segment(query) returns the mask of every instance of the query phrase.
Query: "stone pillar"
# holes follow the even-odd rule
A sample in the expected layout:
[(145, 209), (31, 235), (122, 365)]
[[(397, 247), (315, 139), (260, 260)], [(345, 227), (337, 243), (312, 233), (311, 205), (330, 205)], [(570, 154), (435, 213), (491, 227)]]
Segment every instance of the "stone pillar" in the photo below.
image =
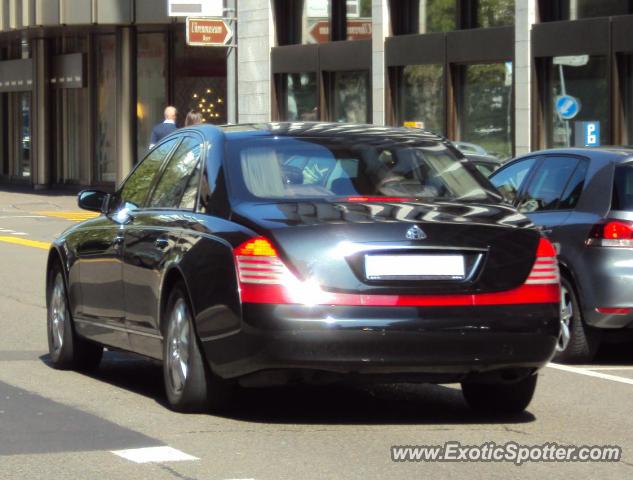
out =
[(120, 27), (117, 32), (117, 54), (118, 58), (117, 87), (117, 176), (117, 186), (128, 174), (134, 165), (136, 138), (136, 116), (135, 83), (136, 76), (135, 47), (135, 34), (134, 27)]
[(275, 44), (275, 36), (272, 6), (272, 0), (238, 0), (237, 5), (238, 31), (237, 41), (238, 47), (238, 65), (237, 69), (238, 87), (238, 119), (239, 123), (266, 122), (271, 120), (272, 98), (271, 49)]
[(533, 60), (531, 50), (531, 35), (532, 25), (536, 22), (537, 12), (537, 0), (523, 0), (516, 2), (515, 13), (515, 58), (513, 68), (515, 78), (514, 82), (515, 88), (515, 122), (514, 126), (515, 148), (516, 156), (531, 152), (531, 134), (532, 130), (531, 119), (532, 95), (532, 78)]
[(387, 71), (385, 61), (385, 40), (390, 31), (390, 18), (389, 13), (388, 0), (372, 0), (372, 111), (372, 123), (379, 125), (385, 125), (386, 121), (385, 107), (387, 90), (386, 86), (387, 78)]
[(33, 132), (31, 136), (33, 149), (31, 162), (33, 175), (32, 182), (35, 189), (45, 189), (50, 185), (51, 179), (50, 121), (49, 111), (50, 107), (49, 86), (49, 64), (48, 45), (45, 38), (36, 38), (31, 41), (31, 48), (33, 60), (33, 84), (31, 110)]

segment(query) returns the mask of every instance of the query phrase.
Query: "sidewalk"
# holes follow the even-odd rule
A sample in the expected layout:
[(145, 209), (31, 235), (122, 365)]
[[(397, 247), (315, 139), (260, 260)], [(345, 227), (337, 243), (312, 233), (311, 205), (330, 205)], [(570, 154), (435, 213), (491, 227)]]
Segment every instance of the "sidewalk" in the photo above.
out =
[(31, 212), (44, 211), (48, 212), (53, 211), (81, 211), (77, 205), (77, 196), (68, 192), (48, 191), (43, 192), (31, 191), (26, 190), (22, 191), (4, 188), (0, 187), (0, 212), (5, 213)]

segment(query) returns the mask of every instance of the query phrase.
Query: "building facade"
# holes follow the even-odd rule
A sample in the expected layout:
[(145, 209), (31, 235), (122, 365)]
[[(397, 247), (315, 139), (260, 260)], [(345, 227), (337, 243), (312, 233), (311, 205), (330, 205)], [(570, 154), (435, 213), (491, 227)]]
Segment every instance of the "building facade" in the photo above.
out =
[(235, 0), (237, 52), (235, 89), (227, 81), (227, 47), (187, 47), (184, 19), (167, 16), (167, 0), (0, 0), (0, 184), (27, 184), (38, 188), (93, 185), (112, 189), (147, 151), (152, 126), (161, 121), (163, 108), (172, 103), (179, 109), (181, 123), (189, 109), (201, 110), (207, 122), (222, 124), (236, 117), (230, 115), (234, 104), (237, 121), (336, 121), (421, 126), (503, 158), (541, 148), (582, 144), (582, 122), (591, 122), (600, 144), (633, 143), (633, 36), (628, 34), (633, 24), (633, 0)]

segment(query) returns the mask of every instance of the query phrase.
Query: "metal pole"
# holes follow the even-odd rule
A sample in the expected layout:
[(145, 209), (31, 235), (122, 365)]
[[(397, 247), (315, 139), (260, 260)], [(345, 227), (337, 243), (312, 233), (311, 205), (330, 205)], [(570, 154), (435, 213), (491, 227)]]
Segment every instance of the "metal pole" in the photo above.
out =
[(237, 4), (236, 0), (226, 0), (225, 11), (228, 18), (228, 23), (233, 33), (233, 37), (227, 50), (227, 118), (228, 123), (234, 124), (238, 122), (237, 96), (237, 21)]
[[(563, 65), (559, 63), (559, 72), (561, 88), (561, 95), (565, 96), (567, 95), (564, 74)], [(570, 130), (569, 121), (561, 118), (564, 123), (565, 127), (566, 143), (567, 148), (571, 146), (571, 137), (570, 139), (571, 134)]]

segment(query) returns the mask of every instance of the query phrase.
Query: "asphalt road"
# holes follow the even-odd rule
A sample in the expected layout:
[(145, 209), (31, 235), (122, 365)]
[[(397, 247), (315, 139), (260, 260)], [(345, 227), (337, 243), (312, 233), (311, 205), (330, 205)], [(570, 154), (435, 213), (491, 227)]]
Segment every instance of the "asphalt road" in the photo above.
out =
[[(159, 365), (137, 357), (107, 352), (101, 368), (91, 375), (53, 370), (48, 363), (45, 329), (44, 272), (47, 241), (82, 217), (72, 197), (18, 194), (0, 191), (0, 479), (265, 479), (310, 479), (537, 478), (542, 479), (633, 478), (633, 350), (630, 345), (604, 348), (595, 364), (569, 369), (548, 366), (541, 374), (536, 396), (527, 413), (515, 418), (485, 417), (472, 413), (465, 405), (458, 386), (380, 386), (373, 388), (285, 388), (245, 391), (227, 416), (175, 414), (166, 408)], [(615, 463), (529, 463), (518, 467), (510, 463), (393, 463), (390, 450), (391, 445), (441, 445), (452, 440), (467, 445), (514, 442), (527, 446), (555, 442), (561, 445), (619, 445), (623, 450), (622, 461)], [(143, 457), (149, 463), (137, 463), (113, 452), (128, 450)]]

